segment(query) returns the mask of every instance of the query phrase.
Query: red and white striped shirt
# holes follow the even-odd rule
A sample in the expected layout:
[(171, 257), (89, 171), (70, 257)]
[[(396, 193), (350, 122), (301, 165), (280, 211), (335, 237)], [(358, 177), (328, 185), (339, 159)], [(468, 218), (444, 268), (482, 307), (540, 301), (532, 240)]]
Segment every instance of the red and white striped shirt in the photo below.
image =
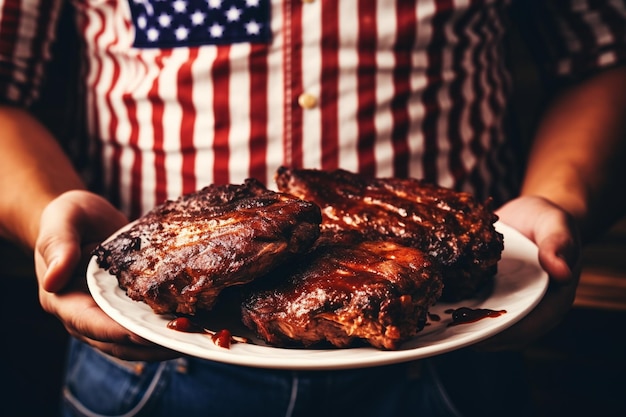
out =
[[(507, 109), (513, 86), (507, 62), (505, 36), (510, 26), (510, 1), (498, 0), (280, 0), (269, 4), (269, 40), (262, 42), (213, 43), (162, 47), (134, 46), (142, 21), (132, 14), (130, 1), (148, 10), (165, 0), (72, 0), (82, 42), (84, 106), (88, 137), (96, 146), (105, 194), (133, 218), (163, 201), (212, 183), (238, 182), (253, 176), (270, 185), (278, 165), (331, 169), (338, 167), (379, 176), (413, 176), (502, 201), (515, 192), (512, 164), (515, 159), (507, 139)], [(622, 0), (562, 0), (517, 3), (517, 12), (538, 23), (532, 36), (541, 36), (541, 67), (554, 75), (576, 77), (598, 68), (618, 64), (626, 59), (626, 7)], [(50, 40), (58, 18), (61, 0), (0, 0), (0, 95), (6, 101), (26, 106), (36, 99), (45, 72), (43, 65), (50, 57)], [(254, 6), (264, 0), (171, 0), (178, 9), (205, 4), (195, 17), (206, 19), (235, 6)], [(165, 17), (157, 22), (164, 26), (172, 22)]]

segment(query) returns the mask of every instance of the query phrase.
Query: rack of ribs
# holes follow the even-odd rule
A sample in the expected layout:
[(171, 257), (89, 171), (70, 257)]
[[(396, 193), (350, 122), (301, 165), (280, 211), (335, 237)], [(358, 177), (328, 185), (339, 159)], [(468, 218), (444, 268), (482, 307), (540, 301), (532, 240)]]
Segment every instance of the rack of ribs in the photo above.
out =
[(242, 307), (242, 318), (245, 325), (256, 332), (258, 336), (272, 346), (309, 346), (328, 343), (333, 346), (343, 348), (357, 345), (364, 342), (380, 349), (397, 349), (401, 343), (415, 336), (425, 326), (428, 310), (441, 295), (442, 283), (438, 269), (429, 257), (419, 250), (402, 246), (391, 242), (361, 242), (343, 238), (339, 244), (324, 236), (309, 255), (295, 263), (279, 269), (249, 285)]
[(132, 224), (130, 228), (98, 246), (94, 252), (99, 266), (117, 277), (119, 285), (131, 299), (145, 302), (157, 313), (175, 312), (193, 314), (198, 309), (211, 309), (221, 291), (226, 287), (245, 284), (266, 273), (295, 256), (307, 251), (318, 238), (321, 216), (318, 206), (289, 195), (268, 190), (258, 181), (251, 179), (240, 185), (210, 185), (200, 190), (163, 203)]
[(442, 187), (415, 179), (389, 178), (369, 178), (343, 170), (327, 171), (308, 169), (292, 169), (281, 166), (276, 175), (276, 182), (279, 190), (316, 204), (322, 209), (322, 232), (342, 233), (347, 232), (359, 234), (366, 240), (390, 241), (422, 250), (441, 264), (444, 284), (442, 299), (449, 301), (458, 301), (472, 296), (494, 276), (503, 250), (503, 237), (494, 227), (497, 217), (490, 206), (490, 201), (479, 203), (471, 194)]

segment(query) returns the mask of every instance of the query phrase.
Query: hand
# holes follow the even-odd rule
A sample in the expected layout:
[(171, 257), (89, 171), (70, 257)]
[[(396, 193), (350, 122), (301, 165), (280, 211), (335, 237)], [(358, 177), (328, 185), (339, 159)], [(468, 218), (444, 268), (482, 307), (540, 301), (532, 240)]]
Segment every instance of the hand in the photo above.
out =
[(507, 330), (475, 346), (478, 350), (491, 350), (519, 349), (526, 346), (552, 329), (562, 320), (571, 307), (575, 296), (580, 270), (579, 264), (581, 248), (581, 243), (576, 226), (572, 218), (564, 210), (545, 199), (539, 197), (525, 196), (513, 200), (501, 207), (497, 212), (502, 222), (516, 229), (535, 243), (538, 248), (538, 260), (543, 269), (548, 273), (550, 280), (547, 292), (536, 308), (527, 316)]
[(41, 216), (40, 229), (35, 248), (35, 263), (39, 286), (39, 296), (42, 307), (48, 312), (57, 316), (71, 335), (108, 354), (127, 360), (160, 360), (173, 358), (180, 355), (149, 342), (130, 332), (114, 321), (99, 308), (88, 291), (84, 274), (91, 252), (99, 242), (127, 223), (126, 217), (101, 197), (85, 191), (71, 191), (63, 194), (48, 204)]

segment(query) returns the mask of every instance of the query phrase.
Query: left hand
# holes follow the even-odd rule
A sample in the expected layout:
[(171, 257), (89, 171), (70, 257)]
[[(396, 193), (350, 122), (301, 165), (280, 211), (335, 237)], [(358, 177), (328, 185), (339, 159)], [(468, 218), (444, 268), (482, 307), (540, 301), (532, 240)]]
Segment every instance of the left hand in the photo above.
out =
[(107, 354), (126, 360), (152, 361), (170, 359), (180, 356), (180, 354), (154, 344), (136, 335), (120, 325), (99, 308), (88, 289), (85, 276), (86, 266), (92, 251), (97, 244), (119, 228), (127, 223), (126, 217), (102, 197), (86, 191), (74, 190), (63, 193), (48, 203), (41, 216), (40, 227), (35, 249), (35, 262), (38, 279), (40, 304), (45, 311), (56, 316), (63, 324), (70, 335), (83, 342)]
[(510, 328), (489, 339), (476, 345), (476, 349), (489, 351), (521, 349), (548, 332), (562, 320), (573, 304), (580, 273), (580, 262), (581, 242), (575, 222), (567, 212), (544, 198), (531, 196), (523, 196), (510, 201), (496, 212), (502, 222), (516, 229), (538, 246), (538, 261), (542, 268), (549, 274), (550, 280), (547, 292), (537, 306), (524, 318)]

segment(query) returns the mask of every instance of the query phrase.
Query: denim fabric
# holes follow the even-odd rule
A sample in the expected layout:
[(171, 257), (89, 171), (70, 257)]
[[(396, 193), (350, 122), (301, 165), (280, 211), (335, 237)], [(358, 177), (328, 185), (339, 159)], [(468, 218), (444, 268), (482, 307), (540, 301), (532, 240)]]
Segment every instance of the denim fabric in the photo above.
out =
[(158, 363), (126, 362), (105, 355), (77, 341), (72, 341), (69, 354), (64, 391), (63, 416), (75, 416), (226, 416), (230, 417), (243, 416), (342, 416), (454, 416), (458, 415), (425, 362), (353, 370), (296, 372), (242, 367), (189, 358)]

